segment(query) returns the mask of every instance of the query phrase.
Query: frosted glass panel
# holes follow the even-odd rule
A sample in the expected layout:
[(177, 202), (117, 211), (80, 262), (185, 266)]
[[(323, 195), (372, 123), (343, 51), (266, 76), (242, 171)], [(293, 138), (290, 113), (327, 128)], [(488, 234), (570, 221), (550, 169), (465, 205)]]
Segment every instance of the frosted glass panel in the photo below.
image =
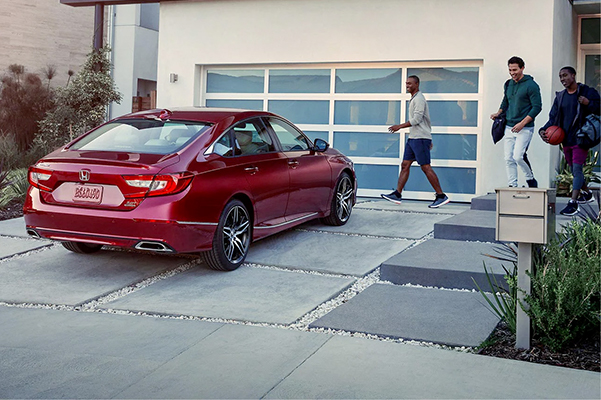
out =
[(358, 183), (358, 188), (363, 189), (379, 189), (387, 193), (391, 191), (396, 187), (399, 173), (399, 167), (395, 166), (383, 165), (354, 164)]
[(478, 93), (478, 78), (479, 68), (475, 67), (467, 67), (465, 68), (409, 68), (406, 76), (417, 75), (420, 80), (420, 90), (425, 93)]
[(268, 103), (269, 111), (280, 115), (297, 124), (328, 124), (329, 120), (329, 101), (322, 101), (318, 100), (314, 101), (310, 100), (270, 100)]
[(399, 134), (381, 133), (340, 132), (334, 132), (334, 147), (348, 156), (377, 157), (384, 157), (399, 158)]
[(329, 142), (329, 133), (326, 131), (303, 131), (307, 137), (309, 137), (314, 143), (315, 139), (319, 138), (327, 142)]
[[(433, 167), (439, 179), (442, 188), (445, 193), (475, 194), (476, 172), (476, 168)], [(410, 168), (410, 176), (404, 190), (412, 191), (435, 192), (419, 166), (415, 164)]]
[(209, 70), (207, 73), (207, 93), (264, 93), (264, 70)]
[[(435, 101), (429, 100), (428, 104), (431, 121), (432, 126), (477, 126), (478, 101)], [(408, 116), (409, 101), (407, 102), (406, 112)]]
[(206, 106), (209, 107), (235, 108), (242, 109), (259, 110), (263, 110), (263, 100), (245, 100), (223, 99), (206, 99)]
[(336, 93), (401, 93), (402, 84), (401, 79), (401, 69), (336, 69)]
[(431, 158), (434, 159), (457, 160), (476, 160), (477, 140), (477, 135), (455, 134), (433, 134), (433, 147), (431, 153)]
[(400, 115), (400, 101), (335, 101), (334, 124), (357, 125), (391, 125), (399, 123)]
[(315, 70), (307, 69), (294, 70), (284, 69), (279, 70), (269, 70), (269, 93), (330, 93), (330, 80), (331, 70), (327, 69), (319, 69)]

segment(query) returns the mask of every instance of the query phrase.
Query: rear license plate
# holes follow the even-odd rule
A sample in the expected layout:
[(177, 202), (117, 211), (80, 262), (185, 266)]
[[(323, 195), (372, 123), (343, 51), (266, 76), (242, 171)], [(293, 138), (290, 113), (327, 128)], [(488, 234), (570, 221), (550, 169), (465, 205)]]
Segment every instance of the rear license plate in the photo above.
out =
[(83, 203), (100, 204), (102, 200), (103, 188), (102, 186), (90, 185), (75, 185), (73, 194), (72, 199), (75, 202)]

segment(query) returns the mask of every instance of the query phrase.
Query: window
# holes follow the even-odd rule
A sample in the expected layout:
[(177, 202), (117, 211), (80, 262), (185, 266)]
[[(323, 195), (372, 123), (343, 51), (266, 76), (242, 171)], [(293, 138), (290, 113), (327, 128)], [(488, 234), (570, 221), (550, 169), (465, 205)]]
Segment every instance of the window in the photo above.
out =
[(251, 121), (243, 122), (236, 124), (231, 130), (234, 142), (234, 154), (243, 156), (270, 152), (275, 150), (273, 143), (267, 131), (261, 121), (257, 119)]
[(306, 137), (288, 124), (278, 119), (273, 118), (269, 118), (269, 122), (281, 145), (283, 151), (298, 151), (307, 150), (311, 147)]
[(133, 119), (131, 120), (122, 120), (103, 125), (72, 145), (70, 149), (79, 150), (86, 150), (109, 151), (136, 153), (163, 154), (170, 154), (176, 152), (184, 147), (208, 129), (209, 125), (199, 123), (167, 122), (146, 119), (142, 120)]

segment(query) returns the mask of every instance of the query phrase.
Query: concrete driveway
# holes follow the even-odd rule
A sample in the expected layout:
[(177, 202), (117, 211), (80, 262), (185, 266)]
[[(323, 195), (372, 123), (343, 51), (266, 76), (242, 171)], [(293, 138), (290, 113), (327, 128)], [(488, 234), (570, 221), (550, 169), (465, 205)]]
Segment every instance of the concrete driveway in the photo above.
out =
[(466, 347), (478, 345), (492, 330), (498, 321), (483, 305), (479, 292), (394, 285), (379, 279), (379, 264), (430, 239), (434, 224), (467, 209), (470, 205), (454, 204), (430, 211), (425, 202), (405, 202), (402, 208), (380, 200), (363, 200), (355, 207), (349, 224), (335, 228), (312, 222), (253, 244), (245, 265), (234, 272), (214, 272), (193, 256), (170, 256), (106, 249), (90, 256), (71, 253), (58, 244), (26, 238), (22, 219), (0, 222), (0, 398), (535, 398), (599, 398), (599, 374), (491, 358), (466, 353)]

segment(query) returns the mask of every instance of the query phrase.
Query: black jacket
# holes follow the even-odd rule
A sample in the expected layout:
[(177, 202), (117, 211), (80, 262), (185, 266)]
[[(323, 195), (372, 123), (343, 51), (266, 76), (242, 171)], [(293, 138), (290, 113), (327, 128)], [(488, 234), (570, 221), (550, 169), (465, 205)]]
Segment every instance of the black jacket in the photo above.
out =
[[(585, 117), (591, 114), (600, 114), (601, 104), (600, 94), (595, 89), (584, 84), (578, 83), (577, 97), (582, 96), (586, 97), (589, 101), (589, 105), (578, 104), (577, 114), (575, 119), (572, 123), (562, 143), (565, 146), (572, 146), (576, 145), (576, 133), (582, 125), (585, 119)], [(557, 93), (549, 115), (549, 121), (541, 128), (539, 132), (545, 130), (551, 126), (562, 126), (563, 118), (560, 107), (563, 96), (567, 93), (567, 88)]]

